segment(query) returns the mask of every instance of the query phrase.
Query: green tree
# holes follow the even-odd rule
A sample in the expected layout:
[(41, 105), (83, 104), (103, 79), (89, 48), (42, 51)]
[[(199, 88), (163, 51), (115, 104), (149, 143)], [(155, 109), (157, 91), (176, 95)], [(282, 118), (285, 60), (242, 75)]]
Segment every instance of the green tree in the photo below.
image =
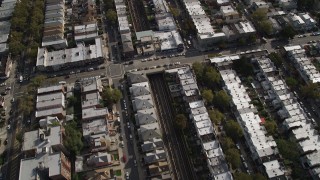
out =
[(176, 115), (175, 119), (175, 123), (177, 126), (178, 127), (183, 130), (187, 127), (187, 119), (185, 115), (183, 114), (179, 114), (177, 115)]
[(235, 147), (235, 143), (233, 141), (230, 137), (222, 137), (221, 139), (220, 137), (220, 142), (222, 147), (224, 151), (228, 151), (227, 150)]
[(259, 27), (262, 31), (263, 32), (266, 34), (270, 35), (272, 33), (273, 29), (272, 23), (268, 20), (263, 20), (263, 22), (262, 20), (260, 24), (259, 22)]
[(253, 175), (253, 180), (267, 180), (267, 178), (261, 174), (259, 173), (257, 173)]
[(29, 83), (33, 86), (32, 87), (36, 89), (40, 87), (40, 85), (41, 87), (44, 81), (45, 81), (46, 77), (45, 75), (39, 75), (35, 76), (34, 78), (32, 78), (30, 82), (32, 83)]
[(201, 80), (202, 80), (204, 72), (204, 67), (202, 63), (198, 62), (194, 62), (192, 65), (192, 68), (195, 74), (198, 81)]
[(214, 97), (213, 94), (212, 90), (208, 89), (204, 89), (201, 94), (206, 103), (211, 103), (212, 102)]
[(287, 85), (291, 88), (295, 88), (298, 87), (299, 83), (295, 78), (291, 77), (287, 77), (285, 80)]
[(292, 26), (290, 25), (286, 25), (282, 30), (280, 33), (281, 37), (285, 38), (286, 39), (293, 39), (296, 34), (296, 33)]
[(232, 67), (232, 68), (236, 70), (236, 72), (246, 77), (248, 76), (252, 76), (254, 75), (254, 71), (253, 66), (250, 61), (250, 59), (245, 57), (242, 57), (238, 60), (233, 62)]
[(241, 172), (238, 172), (234, 173), (234, 179), (237, 180), (253, 180), (251, 176), (249, 174)]
[(75, 103), (77, 103), (77, 98), (75, 96), (72, 96), (68, 97), (67, 101), (68, 99), (68, 105), (69, 107), (74, 106)]
[(281, 68), (279, 67), (283, 64), (284, 60), (280, 54), (275, 52), (273, 52), (269, 54), (269, 56), (270, 60), (274, 63), (276, 67)]
[(238, 150), (234, 148), (230, 148), (232, 149), (228, 149), (225, 154), (226, 156), (226, 160), (231, 164), (233, 168), (239, 168), (241, 164), (240, 154)]
[(267, 11), (269, 10), (265, 9), (258, 9), (254, 12), (253, 12), (251, 16), (254, 21), (259, 22), (260, 20), (260, 22), (267, 19)]
[(117, 13), (113, 10), (109, 9), (106, 14), (106, 19), (113, 24), (115, 24), (117, 21)]
[(216, 106), (222, 108), (220, 109), (224, 109), (228, 107), (229, 105), (229, 101), (230, 103), (231, 98), (225, 91), (221, 90), (217, 92), (214, 96), (213, 102)]
[(306, 98), (315, 99), (319, 98), (319, 96), (318, 85), (316, 84), (311, 83), (309, 84), (308, 84), (304, 86), (301, 87), (301, 92), (302, 96)]
[(73, 121), (71, 122), (65, 126), (65, 133), (64, 144), (67, 149), (72, 153), (76, 154), (76, 155), (80, 154), (81, 151), (83, 147), (82, 137), (82, 133), (77, 128), (76, 122)]
[(276, 122), (272, 120), (267, 120), (264, 125), (268, 133), (268, 134), (273, 135), (275, 135), (277, 132), (278, 127), (277, 126)]
[(21, 42), (17, 41), (10, 41), (8, 45), (9, 45), (9, 51), (13, 56), (20, 55), (20, 54), (25, 48), (25, 47)]
[(282, 139), (277, 139), (276, 142), (278, 149), (280, 153), (284, 158), (293, 162), (298, 162), (299, 160), (299, 152), (297, 151), (297, 147), (295, 143), (288, 140)]
[(27, 95), (20, 97), (18, 100), (18, 108), (19, 112), (21, 112), (25, 115), (30, 115), (30, 114), (34, 109), (34, 100), (32, 95)]
[(225, 114), (222, 114), (219, 110), (215, 109), (211, 110), (209, 110), (208, 113), (211, 120), (214, 124), (218, 124), (217, 125), (221, 123), (221, 121), (225, 118), (224, 115)]
[(232, 120), (228, 120), (225, 126), (225, 130), (228, 136), (234, 140), (235, 141), (239, 140), (243, 135), (242, 129), (241, 129), (240, 125), (236, 122)]
[(103, 89), (102, 96), (103, 100), (107, 103), (108, 106), (112, 106), (113, 104), (118, 102), (122, 97), (122, 95), (120, 91), (121, 90), (110, 88), (112, 87), (106, 87)]
[(205, 74), (204, 78), (207, 84), (209, 84), (210, 87), (211, 85), (211, 87), (220, 82), (221, 78), (220, 75), (216, 69), (215, 69), (211, 66), (207, 66), (205, 69)]

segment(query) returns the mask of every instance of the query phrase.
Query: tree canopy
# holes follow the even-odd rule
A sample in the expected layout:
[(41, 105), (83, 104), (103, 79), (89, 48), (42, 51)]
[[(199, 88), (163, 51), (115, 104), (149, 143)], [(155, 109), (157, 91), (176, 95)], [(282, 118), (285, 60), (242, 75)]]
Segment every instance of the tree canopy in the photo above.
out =
[(222, 108), (220, 109), (224, 109), (228, 107), (229, 105), (229, 101), (230, 103), (231, 98), (225, 91), (221, 90), (217, 92), (214, 96), (213, 102), (216, 106)]
[(240, 125), (236, 122), (232, 120), (228, 120), (225, 126), (225, 130), (228, 136), (234, 140), (235, 141), (239, 140), (243, 135), (242, 129), (241, 129)]
[(273, 52), (269, 54), (269, 57), (271, 61), (275, 64), (275, 66), (279, 68), (282, 64), (284, 61), (284, 60), (279, 53)]
[(183, 114), (179, 114), (177, 115), (176, 115), (175, 119), (175, 123), (177, 126), (178, 127), (183, 130), (187, 127), (187, 119), (185, 115)]
[(220, 137), (220, 142), (222, 147), (224, 151), (228, 151), (227, 150), (235, 147), (235, 145), (233, 141), (230, 137), (222, 137), (221, 139)]
[(30, 115), (30, 114), (34, 109), (34, 100), (32, 95), (27, 95), (20, 97), (18, 100), (19, 104), (18, 102), (19, 111), (23, 113), (25, 115)]
[(204, 79), (209, 86), (210, 87), (211, 87), (220, 82), (221, 78), (219, 72), (211, 66), (206, 66), (205, 70)]
[(204, 72), (204, 67), (202, 63), (198, 62), (194, 62), (192, 65), (192, 69), (193, 69), (196, 76), (197, 80), (202, 80)]
[(122, 94), (121, 94), (120, 90), (111, 88), (112, 87), (104, 87), (102, 94), (103, 101), (104, 100), (107, 104), (107, 106), (111, 106), (115, 103), (116, 103), (122, 98)]
[(80, 154), (81, 151), (83, 147), (82, 137), (82, 133), (77, 128), (76, 122), (73, 121), (73, 122), (68, 123), (65, 127), (65, 135), (66, 135), (64, 139), (64, 144), (67, 149), (72, 153), (76, 154), (76, 155)]
[(273, 29), (272, 24), (268, 18), (267, 15), (267, 10), (265, 9), (258, 9), (253, 13), (252, 14), (252, 18), (255, 22), (258, 27), (257, 28), (262, 32), (269, 35), (270, 34), (272, 33)]
[(240, 154), (238, 150), (234, 148), (230, 148), (232, 149), (228, 149), (225, 154), (226, 154), (226, 160), (231, 164), (233, 168), (239, 168), (241, 164)]
[(233, 69), (235, 69), (237, 73), (239, 73), (244, 76), (246, 76), (246, 77), (254, 74), (254, 71), (253, 66), (250, 62), (250, 59), (245, 57), (241, 57), (239, 60), (235, 61), (234, 61), (232, 65)]
[(320, 97), (320, 96), (319, 92), (317, 88), (318, 88), (318, 85), (313, 83), (308, 84), (306, 85), (301, 87), (301, 93), (303, 97), (312, 99), (316, 99)]
[(211, 103), (213, 100), (214, 96), (212, 90), (208, 89), (204, 89), (201, 94), (206, 103)]
[(296, 32), (291, 25), (286, 25), (282, 30), (280, 33), (281, 36), (286, 39), (293, 39), (296, 34)]
[(224, 114), (220, 112), (220, 111), (216, 109), (211, 109), (213, 110), (209, 110), (208, 113), (211, 120), (214, 124), (218, 124), (217, 125), (221, 123), (221, 122), (224, 118)]
[(114, 10), (110, 9), (106, 12), (106, 19), (113, 24), (115, 24), (117, 21), (117, 14)]
[(268, 133), (268, 134), (273, 135), (275, 135), (277, 132), (278, 128), (276, 122), (271, 120), (266, 120), (264, 125)]
[(237, 180), (252, 180), (252, 178), (249, 174), (241, 172), (238, 172), (234, 173), (234, 179)]
[(299, 84), (298, 80), (294, 79), (296, 78), (291, 77), (287, 77), (285, 80), (287, 85), (291, 88), (297, 88)]
[(299, 152), (295, 149), (297, 149), (297, 147), (295, 143), (288, 140), (282, 139), (277, 139), (276, 142), (278, 148), (280, 153), (284, 158), (294, 162), (299, 160)]

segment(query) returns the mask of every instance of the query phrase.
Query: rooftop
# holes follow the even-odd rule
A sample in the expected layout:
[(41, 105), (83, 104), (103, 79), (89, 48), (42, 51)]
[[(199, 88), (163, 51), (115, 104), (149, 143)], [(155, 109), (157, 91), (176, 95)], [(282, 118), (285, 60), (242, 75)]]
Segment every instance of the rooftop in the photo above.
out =
[(59, 126), (54, 127), (48, 128), (48, 130), (40, 129), (33, 131), (26, 132), (24, 135), (24, 141), (22, 147), (23, 151), (26, 151), (35, 149), (37, 153), (41, 153), (43, 150), (43, 148), (51, 148), (51, 146), (62, 144), (63, 144), (62, 139), (62, 133), (63, 129)]
[[(61, 174), (61, 168), (62, 166), (61, 159), (63, 155), (64, 157), (63, 153), (59, 152), (61, 153), (49, 154), (40, 154), (35, 157), (36, 158), (26, 159), (22, 159), (20, 165), (19, 180), (34, 179), (40, 178), (47, 179), (52, 176), (59, 175)], [(41, 172), (41, 168), (43, 168), (43, 172)], [(48, 172), (44, 170), (48, 168)]]
[(93, 107), (91, 108), (83, 109), (82, 112), (82, 119), (85, 120), (92, 120), (97, 119), (106, 118), (106, 117), (108, 114), (108, 109), (106, 108), (97, 108)]
[(86, 137), (90, 135), (103, 133), (107, 133), (107, 126), (106, 119), (98, 119), (88, 122), (83, 122), (82, 124), (83, 136)]
[(96, 38), (95, 41), (95, 45), (91, 45), (87, 47), (82, 43), (77, 44), (77, 48), (65, 49), (56, 51), (52, 51), (50, 52), (45, 48), (38, 48), (37, 62), (36, 65), (39, 66), (45, 66), (43, 67), (63, 65), (68, 63), (72, 63), (86, 60), (91, 59), (101, 58), (103, 57), (102, 50), (102, 45), (101, 38)]

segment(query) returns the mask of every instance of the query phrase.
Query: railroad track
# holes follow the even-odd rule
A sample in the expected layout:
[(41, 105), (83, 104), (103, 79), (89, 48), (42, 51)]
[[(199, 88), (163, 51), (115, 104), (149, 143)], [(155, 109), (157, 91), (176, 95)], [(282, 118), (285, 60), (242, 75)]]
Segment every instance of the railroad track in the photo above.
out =
[(159, 122), (161, 126), (163, 133), (163, 137), (164, 141), (167, 145), (168, 153), (170, 156), (171, 167), (176, 179), (190, 180), (197, 179), (193, 169), (192, 164), (186, 151), (186, 147), (184, 143), (181, 142), (185, 141), (181, 138), (181, 134), (177, 134), (176, 130), (174, 128), (174, 124), (173, 119), (174, 121), (173, 113), (170, 100), (170, 95), (164, 81), (162, 74), (155, 75), (150, 75), (149, 79), (154, 98), (156, 103), (160, 121)]
[(141, 0), (128, 0), (129, 9), (132, 19), (135, 32), (143, 31), (145, 30), (149, 30), (149, 26), (146, 18), (144, 9), (140, 9), (143, 8), (144, 8), (144, 6)]

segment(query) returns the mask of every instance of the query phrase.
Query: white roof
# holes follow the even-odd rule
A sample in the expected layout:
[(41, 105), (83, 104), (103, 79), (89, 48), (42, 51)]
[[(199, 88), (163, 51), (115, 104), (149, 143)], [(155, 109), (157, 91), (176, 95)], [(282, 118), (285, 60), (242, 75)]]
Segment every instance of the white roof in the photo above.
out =
[(280, 166), (279, 162), (276, 160), (272, 160), (274, 161), (271, 161), (263, 163), (264, 166), (266, 170), (268, 177), (268, 178), (272, 178), (277, 177), (283, 175), (284, 175), (284, 171)]
[(192, 109), (202, 107), (204, 107), (204, 103), (203, 100), (199, 100), (199, 101), (190, 102), (189, 105), (190, 108)]
[(34, 158), (22, 159), (20, 165), (19, 180), (33, 179), (37, 179), (38, 177), (37, 169), (39, 168), (39, 164), (43, 165), (43, 167), (48, 168), (49, 172), (48, 172), (50, 177), (54, 176), (59, 175), (61, 174), (62, 168), (61, 157), (64, 156), (63, 153), (53, 153), (55, 154), (50, 154), (38, 155)]
[(77, 44), (77, 47), (74, 48), (55, 51), (48, 52), (47, 49), (43, 48), (38, 48), (37, 62), (37, 66), (42, 66), (46, 67), (50, 66), (63, 65), (67, 63), (71, 63), (76, 62), (87, 60), (89, 59), (102, 58), (102, 45), (101, 38), (96, 38), (95, 41), (95, 45), (90, 45), (87, 47), (82, 43)]
[[(62, 130), (60, 126), (56, 126), (54, 127), (50, 127), (49, 136), (46, 132), (46, 130), (42, 129), (35, 130), (33, 131), (25, 132), (24, 137), (24, 141), (22, 147), (23, 151), (26, 151), (35, 149), (37, 153), (40, 153), (44, 147), (51, 148), (51, 146), (62, 144)], [(40, 137), (42, 135), (44, 136), (44, 140), (41, 140)]]
[(231, 61), (240, 59), (241, 58), (237, 55), (231, 55), (229, 56), (225, 56), (215, 57), (210, 59), (211, 63), (218, 63), (227, 61)]

